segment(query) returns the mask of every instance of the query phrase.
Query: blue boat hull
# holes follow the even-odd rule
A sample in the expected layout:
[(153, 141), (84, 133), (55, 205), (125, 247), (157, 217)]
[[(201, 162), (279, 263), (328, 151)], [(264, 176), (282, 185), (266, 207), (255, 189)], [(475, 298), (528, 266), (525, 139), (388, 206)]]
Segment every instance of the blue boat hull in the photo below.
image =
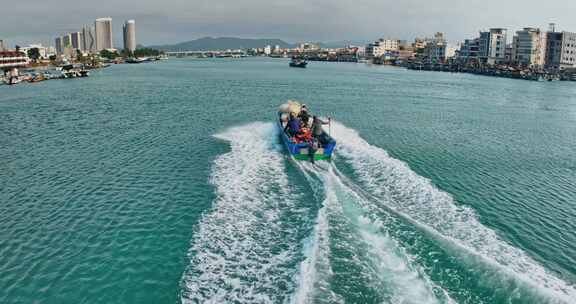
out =
[[(280, 120), (281, 119), (277, 119), (277, 125), (280, 137), (282, 141), (286, 147), (291, 156), (298, 160), (311, 160), (312, 156), (310, 152), (310, 147), (308, 143), (297, 143), (292, 140), (285, 131)], [(322, 147), (316, 150), (314, 154), (313, 153), (314, 160), (331, 160), (333, 152), (335, 148), (336, 144), (335, 140), (328, 135), (325, 136), (330, 140), (327, 144), (322, 145)]]

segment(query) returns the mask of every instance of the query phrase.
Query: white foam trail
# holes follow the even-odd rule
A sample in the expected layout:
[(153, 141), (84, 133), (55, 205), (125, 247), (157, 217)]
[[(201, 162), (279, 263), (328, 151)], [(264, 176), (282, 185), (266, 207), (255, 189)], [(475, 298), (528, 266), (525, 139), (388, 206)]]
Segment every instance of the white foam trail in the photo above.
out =
[[(298, 275), (299, 281), (295, 294), (291, 302), (296, 304), (319, 303), (335, 304), (344, 303), (343, 299), (332, 291), (330, 287), (329, 282), (333, 274), (330, 262), (330, 251), (329, 224), (327, 212), (327, 202), (324, 201), (321, 208), (318, 213), (313, 233), (304, 246), (304, 254), (305, 258), (301, 263)], [(322, 182), (313, 166), (305, 162), (294, 162), (310, 184), (316, 198), (320, 200), (323, 194), (323, 189)]]
[(361, 138), (357, 132), (338, 123), (332, 123), (332, 134), (338, 141), (338, 154), (343, 156), (352, 166), (367, 191), (379, 199), (381, 204), (414, 221), (444, 239), (504, 271), (515, 278), (536, 288), (540, 294), (550, 297), (550, 301), (576, 302), (576, 292), (575, 288), (552, 274), (521, 250), (512, 246), (500, 239), (494, 231), (480, 223), (474, 211), (467, 207), (456, 204), (450, 195), (434, 187), (427, 179), (416, 174), (405, 163), (389, 156), (386, 151), (371, 145)]
[(299, 281), (297, 291), (291, 302), (296, 304), (317, 303), (329, 303), (331, 304), (344, 303), (343, 299), (330, 290), (328, 282), (333, 274), (329, 261), (330, 255), (328, 228), (328, 223), (325, 206), (319, 210), (319, 214), (312, 238), (307, 243), (304, 249), (305, 260), (301, 263), (299, 275)]
[(382, 224), (379, 220), (372, 220), (362, 207), (366, 202), (351, 189), (344, 185), (340, 179), (330, 169), (326, 177), (327, 199), (334, 210), (347, 218), (360, 242), (359, 247), (366, 251), (359, 253), (366, 258), (371, 274), (376, 279), (373, 283), (381, 289), (386, 291), (383, 295), (387, 302), (394, 303), (440, 303), (433, 291), (434, 286), (426, 275), (415, 268), (408, 257), (393, 239), (383, 233)]
[(216, 158), (211, 181), (215, 185), (217, 197), (211, 210), (204, 215), (195, 234), (190, 255), (190, 265), (183, 277), (182, 303), (275, 303), (287, 301), (295, 288), (294, 277), (297, 270), (298, 257), (301, 253), (295, 225), (283, 222), (283, 212), (291, 212), (291, 216), (304, 213), (298, 205), (300, 196), (292, 191), (285, 171), (283, 154), (271, 147), (275, 132), (272, 124), (254, 123), (249, 125), (231, 129), (215, 137), (231, 142), (231, 151)]
[[(346, 238), (355, 244), (346, 244), (355, 251), (358, 260), (348, 262), (361, 264), (365, 273), (367, 286), (372, 286), (388, 303), (438, 303), (433, 291), (434, 285), (424, 274), (416, 270), (411, 264), (408, 258), (394, 240), (381, 233), (381, 223), (369, 219), (363, 212), (360, 205), (364, 204), (361, 197), (341, 182), (338, 176), (333, 173), (331, 166), (322, 166), (323, 162), (314, 167), (307, 163), (297, 163), (313, 187), (323, 189), (325, 198), (322, 208), (319, 213), (315, 236), (314, 246), (302, 264), (301, 277), (305, 279), (301, 283), (296, 296), (296, 303), (341, 303), (345, 302), (333, 292), (326, 292), (329, 288), (328, 282), (333, 274), (330, 265), (329, 233), (342, 234), (351, 228), (353, 235)], [(338, 218), (340, 222), (346, 222), (344, 230), (336, 226), (332, 227), (328, 218)], [(444, 294), (444, 302), (451, 302), (450, 298)], [(313, 176), (320, 179), (321, 185)]]

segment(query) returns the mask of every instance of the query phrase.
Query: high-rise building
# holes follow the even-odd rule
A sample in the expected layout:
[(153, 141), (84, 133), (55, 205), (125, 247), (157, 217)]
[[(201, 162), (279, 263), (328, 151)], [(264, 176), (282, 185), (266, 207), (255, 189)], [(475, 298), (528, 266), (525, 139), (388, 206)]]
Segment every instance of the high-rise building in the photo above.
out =
[(554, 69), (563, 69), (576, 67), (576, 33), (566, 32), (555, 32), (553, 30), (547, 33), (546, 56), (546, 67)]
[(0, 39), (0, 51), (5, 51), (6, 48), (4, 40)]
[(505, 61), (505, 57), (507, 37), (507, 30), (502, 28), (493, 28), (486, 32), (480, 32), (480, 36), (478, 42), (478, 54), (481, 62), (491, 64), (500, 63)]
[(133, 20), (127, 20), (124, 25), (123, 28), (124, 50), (131, 52), (134, 52), (136, 48), (136, 40), (135, 25), (135, 21)]
[(62, 36), (63, 49), (70, 48), (72, 48), (72, 39), (71, 34), (67, 34)]
[(71, 38), (71, 45), (73, 49), (77, 49), (81, 50), (82, 48), (82, 34), (79, 32), (74, 32), (70, 34)]
[(546, 51), (546, 37), (540, 29), (536, 28), (524, 28), (523, 30), (517, 31), (513, 41), (513, 62), (518, 65), (525, 66), (541, 67), (545, 65)]
[(96, 46), (95, 50), (98, 52), (105, 49), (113, 49), (112, 22), (112, 18), (107, 17), (105, 18), (99, 18), (95, 20), (95, 34)]
[(55, 47), (56, 53), (57, 55), (61, 55), (63, 52), (63, 48), (64, 50), (63, 44), (62, 37), (58, 37), (56, 38), (55, 39)]
[(96, 50), (95, 39), (94, 28), (93, 28), (89, 26), (84, 26), (82, 30), (82, 51), (89, 53), (94, 53)]

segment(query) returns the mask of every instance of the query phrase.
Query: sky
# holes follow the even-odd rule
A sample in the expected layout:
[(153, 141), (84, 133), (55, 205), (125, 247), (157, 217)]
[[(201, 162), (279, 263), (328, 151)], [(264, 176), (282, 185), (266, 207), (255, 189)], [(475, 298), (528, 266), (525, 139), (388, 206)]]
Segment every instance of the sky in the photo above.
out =
[(111, 0), (88, 1), (68, 0), (28, 0), (24, 1), (0, 0), (0, 39), (4, 39), (10, 46), (37, 43), (52, 45), (55, 37), (68, 32), (79, 31), (84, 24), (93, 24), (95, 17), (113, 17), (114, 42), (119, 46), (122, 39), (122, 23), (128, 19), (136, 19), (138, 44), (147, 45), (169, 44), (205, 37), (279, 38), (288, 42), (319, 41), (327, 42), (348, 40), (355, 41), (371, 41), (381, 38), (387, 38), (411, 40), (417, 37), (431, 37), (436, 31), (444, 32), (450, 42), (455, 43), (476, 36), (478, 31), (492, 27), (502, 27), (514, 31), (526, 27), (539, 27), (546, 30), (550, 22), (557, 23), (557, 29), (576, 32), (576, 0), (537, 1), (533, 0), (307, 0)]

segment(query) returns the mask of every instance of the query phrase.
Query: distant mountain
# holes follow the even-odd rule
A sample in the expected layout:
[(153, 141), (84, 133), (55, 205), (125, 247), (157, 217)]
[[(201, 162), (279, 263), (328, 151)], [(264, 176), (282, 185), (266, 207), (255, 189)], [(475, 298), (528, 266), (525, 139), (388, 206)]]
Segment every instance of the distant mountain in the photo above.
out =
[(221, 37), (217, 38), (209, 37), (205, 37), (200, 39), (169, 45), (148, 46), (152, 48), (165, 51), (199, 51), (218, 50), (237, 49), (258, 48), (262, 48), (268, 45), (274, 46), (278, 45), (282, 48), (288, 48), (294, 46), (280, 39), (252, 39), (228, 37)]

